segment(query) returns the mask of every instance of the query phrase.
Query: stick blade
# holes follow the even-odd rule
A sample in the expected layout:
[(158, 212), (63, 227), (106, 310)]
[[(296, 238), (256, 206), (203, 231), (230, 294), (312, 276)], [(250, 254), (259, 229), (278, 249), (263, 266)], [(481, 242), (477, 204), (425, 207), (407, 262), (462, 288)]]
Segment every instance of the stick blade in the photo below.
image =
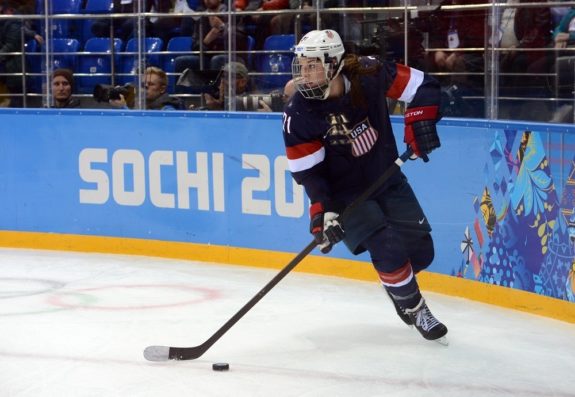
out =
[(171, 347), (169, 353), (169, 358), (176, 360), (193, 360), (198, 358), (203, 355), (203, 354), (214, 342), (208, 343), (207, 342), (203, 344), (195, 347)]
[(158, 346), (148, 346), (144, 351), (144, 358), (149, 361), (157, 361), (180, 360), (192, 360), (198, 358), (206, 351), (209, 346), (203, 345), (193, 347), (180, 347)]
[(144, 358), (149, 361), (166, 361), (170, 359), (170, 347), (166, 346), (147, 346), (144, 351)]

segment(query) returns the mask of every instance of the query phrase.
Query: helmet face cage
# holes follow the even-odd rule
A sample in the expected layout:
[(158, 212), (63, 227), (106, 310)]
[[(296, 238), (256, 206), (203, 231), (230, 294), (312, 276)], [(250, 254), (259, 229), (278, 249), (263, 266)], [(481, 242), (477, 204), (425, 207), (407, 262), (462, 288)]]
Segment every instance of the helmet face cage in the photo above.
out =
[(295, 57), (292, 62), (292, 73), (296, 87), (303, 96), (308, 99), (326, 99), (329, 93), (330, 78), (333, 74), (333, 64), (326, 65), (318, 58)]
[(337, 32), (330, 30), (315, 30), (307, 33), (301, 40), (295, 48), (295, 55), (292, 65), (292, 72), (295, 84), (298, 90), (305, 98), (312, 99), (326, 99), (329, 95), (331, 81), (336, 78), (343, 65), (341, 61), (345, 50), (342, 42)]

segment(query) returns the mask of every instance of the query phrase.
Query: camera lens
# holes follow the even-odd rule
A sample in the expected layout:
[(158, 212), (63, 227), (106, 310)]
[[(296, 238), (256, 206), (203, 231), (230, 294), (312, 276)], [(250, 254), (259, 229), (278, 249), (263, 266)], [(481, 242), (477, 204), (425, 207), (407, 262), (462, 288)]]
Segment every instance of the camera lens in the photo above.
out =
[(93, 97), (96, 101), (101, 102), (108, 102), (110, 98), (109, 95), (111, 87), (111, 86), (103, 84), (97, 84), (94, 88), (93, 93)]

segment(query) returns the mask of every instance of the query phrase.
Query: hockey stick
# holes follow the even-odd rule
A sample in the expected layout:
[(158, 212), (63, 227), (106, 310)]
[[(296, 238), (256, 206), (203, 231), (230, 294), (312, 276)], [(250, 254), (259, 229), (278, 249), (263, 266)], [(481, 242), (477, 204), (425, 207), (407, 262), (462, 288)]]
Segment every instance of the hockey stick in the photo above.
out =
[[(189, 360), (199, 358), (254, 306), (297, 265), (318, 245), (314, 239), (248, 302), (205, 342), (200, 345), (193, 347), (149, 346), (144, 351), (144, 358), (150, 361)], [(342, 214), (341, 218), (343, 222), (353, 209), (366, 200), (392, 176), (408, 159), (414, 153), (409, 149), (398, 157), (392, 165), (365, 191), (346, 207)]]

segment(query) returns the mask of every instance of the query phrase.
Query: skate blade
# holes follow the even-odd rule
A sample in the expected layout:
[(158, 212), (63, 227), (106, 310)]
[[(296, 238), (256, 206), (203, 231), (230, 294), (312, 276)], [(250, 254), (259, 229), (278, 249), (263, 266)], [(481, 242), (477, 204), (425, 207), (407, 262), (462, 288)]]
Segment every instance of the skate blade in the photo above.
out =
[(434, 340), (433, 341), (438, 343), (444, 346), (449, 346), (449, 342), (446, 337), (447, 336), (444, 336)]

